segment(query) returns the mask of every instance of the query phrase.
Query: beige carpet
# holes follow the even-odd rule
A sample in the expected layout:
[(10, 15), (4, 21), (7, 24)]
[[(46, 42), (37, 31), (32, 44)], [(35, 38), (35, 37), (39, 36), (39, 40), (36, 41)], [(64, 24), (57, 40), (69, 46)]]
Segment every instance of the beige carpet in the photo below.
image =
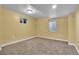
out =
[(73, 46), (70, 46), (66, 43), (68, 42), (64, 42), (52, 40), (41, 38), (34, 38), (29, 40), (28, 40), (15, 44), (4, 47), (2, 51), (0, 51), (0, 55), (78, 55), (77, 51), (76, 50)]

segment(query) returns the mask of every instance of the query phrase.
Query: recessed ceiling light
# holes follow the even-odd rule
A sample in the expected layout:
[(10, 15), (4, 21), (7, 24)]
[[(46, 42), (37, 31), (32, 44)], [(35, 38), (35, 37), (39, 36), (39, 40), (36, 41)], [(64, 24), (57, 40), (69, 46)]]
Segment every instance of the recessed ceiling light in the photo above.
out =
[(53, 5), (52, 7), (54, 10), (57, 6), (58, 5)]

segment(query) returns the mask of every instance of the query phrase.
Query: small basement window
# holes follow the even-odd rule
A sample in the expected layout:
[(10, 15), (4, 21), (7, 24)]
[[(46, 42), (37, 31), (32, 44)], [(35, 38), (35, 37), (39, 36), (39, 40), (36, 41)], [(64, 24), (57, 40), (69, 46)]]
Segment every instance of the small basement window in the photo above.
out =
[(20, 18), (20, 23), (26, 24), (27, 23), (27, 19), (25, 18)]
[(51, 18), (50, 20), (49, 18), (48, 28), (49, 32), (56, 32), (56, 18)]

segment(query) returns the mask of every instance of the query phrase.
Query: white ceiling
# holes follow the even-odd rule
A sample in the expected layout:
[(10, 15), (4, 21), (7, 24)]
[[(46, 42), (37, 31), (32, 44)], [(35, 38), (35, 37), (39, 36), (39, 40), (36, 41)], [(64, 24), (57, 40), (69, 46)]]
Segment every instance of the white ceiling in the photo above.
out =
[[(33, 4), (29, 5), (25, 4), (5, 4), (7, 5), (3, 5), (3, 7), (10, 9), (17, 12), (23, 13), (27, 15), (29, 15), (36, 18), (45, 17), (49, 17), (53, 18), (58, 17), (66, 16), (72, 12), (75, 11), (78, 6), (79, 5), (73, 4), (57, 4), (57, 8), (55, 9), (52, 8), (53, 4)], [(33, 11), (33, 13), (31, 14), (26, 13), (28, 12), (23, 11), (29, 7), (31, 7)]]

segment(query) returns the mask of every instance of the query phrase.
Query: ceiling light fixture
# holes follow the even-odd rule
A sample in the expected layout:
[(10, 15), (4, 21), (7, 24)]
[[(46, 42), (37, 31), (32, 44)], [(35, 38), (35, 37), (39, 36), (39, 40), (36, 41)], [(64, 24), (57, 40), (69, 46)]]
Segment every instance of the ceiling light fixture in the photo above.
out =
[(54, 10), (57, 6), (58, 5), (53, 5), (52, 7)]
[(30, 15), (32, 12), (32, 10), (27, 10), (27, 11)]
[(28, 7), (30, 8), (25, 9), (25, 12), (29, 13), (27, 14), (32, 14), (33, 12), (32, 8)]

